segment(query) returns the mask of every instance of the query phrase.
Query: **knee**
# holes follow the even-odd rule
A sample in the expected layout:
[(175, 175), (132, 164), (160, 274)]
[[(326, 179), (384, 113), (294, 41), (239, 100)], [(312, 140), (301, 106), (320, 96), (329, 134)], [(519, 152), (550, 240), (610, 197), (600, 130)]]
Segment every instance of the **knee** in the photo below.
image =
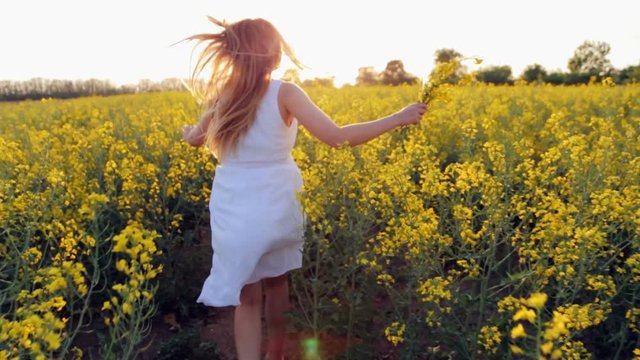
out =
[(248, 284), (243, 287), (241, 291), (240, 298), (241, 305), (246, 306), (258, 306), (262, 304), (262, 286), (261, 282), (255, 282), (257, 283)]

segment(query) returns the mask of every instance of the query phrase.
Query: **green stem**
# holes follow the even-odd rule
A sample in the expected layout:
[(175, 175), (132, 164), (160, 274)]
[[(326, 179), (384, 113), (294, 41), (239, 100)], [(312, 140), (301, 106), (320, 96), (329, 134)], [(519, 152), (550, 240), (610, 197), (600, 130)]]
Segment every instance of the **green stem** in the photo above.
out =
[(321, 245), (319, 242), (316, 245), (316, 257), (315, 272), (314, 274), (315, 278), (313, 282), (313, 325), (314, 337), (318, 336), (317, 335), (318, 319), (318, 280), (319, 274), (321, 253), (320, 249)]
[(347, 359), (351, 359), (351, 342), (353, 321), (354, 305), (354, 300), (355, 278), (355, 274), (353, 271), (351, 275), (350, 298), (349, 315), (348, 319), (347, 338)]
[(536, 312), (536, 326), (537, 330), (536, 339), (536, 359), (540, 359), (541, 355), (540, 353), (541, 347), (541, 340), (540, 342), (541, 336), (540, 336), (542, 326), (541, 319), (541, 315), (540, 313), (542, 309), (537, 309)]

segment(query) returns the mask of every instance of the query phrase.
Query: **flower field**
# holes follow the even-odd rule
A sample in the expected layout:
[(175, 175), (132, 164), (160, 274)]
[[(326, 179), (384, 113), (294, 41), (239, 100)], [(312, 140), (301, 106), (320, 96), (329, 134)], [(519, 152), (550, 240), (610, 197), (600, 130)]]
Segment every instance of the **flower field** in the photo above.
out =
[[(302, 172), (306, 188), (300, 197), (308, 218), (303, 268), (291, 273), (292, 329), (343, 338), (346, 345), (337, 355), (320, 339), (304, 357), (364, 359), (628, 359), (640, 356), (640, 85), (612, 87), (606, 84), (570, 87), (516, 85), (508, 87), (473, 85), (451, 88), (448, 101), (433, 100), (422, 124), (395, 130), (356, 148), (325, 146), (300, 127), (293, 155)], [(95, 332), (97, 352), (105, 359), (135, 358), (151, 330), (152, 319), (169, 310), (188, 318), (199, 311), (195, 299), (211, 265), (209, 248), (207, 205), (216, 162), (206, 150), (193, 148), (180, 139), (180, 126), (197, 121), (197, 107), (188, 93), (161, 93), (0, 104), (0, 358), (83, 358), (87, 352), (76, 340), (90, 328)], [(418, 98), (419, 87), (307, 88), (316, 103), (339, 124), (367, 121), (389, 114)]]

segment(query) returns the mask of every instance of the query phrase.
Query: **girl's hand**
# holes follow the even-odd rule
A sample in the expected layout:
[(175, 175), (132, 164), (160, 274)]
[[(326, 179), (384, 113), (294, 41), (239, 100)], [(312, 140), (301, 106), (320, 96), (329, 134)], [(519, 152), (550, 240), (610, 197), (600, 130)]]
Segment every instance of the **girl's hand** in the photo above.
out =
[(415, 124), (419, 122), (422, 118), (427, 109), (426, 104), (419, 102), (410, 105), (397, 112), (396, 115), (400, 126)]
[(193, 128), (196, 127), (193, 125), (186, 125), (182, 127), (182, 135), (183, 139), (187, 140), (188, 142), (188, 136)]

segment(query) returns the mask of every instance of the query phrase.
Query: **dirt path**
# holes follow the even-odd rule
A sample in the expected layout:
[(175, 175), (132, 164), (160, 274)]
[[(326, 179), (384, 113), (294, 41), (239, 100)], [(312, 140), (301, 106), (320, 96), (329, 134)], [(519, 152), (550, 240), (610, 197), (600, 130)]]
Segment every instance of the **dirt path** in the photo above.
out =
[[(200, 341), (205, 342), (214, 342), (220, 350), (222, 360), (236, 360), (233, 329), (234, 307), (211, 308), (205, 318), (192, 320), (190, 324), (182, 324), (181, 328), (194, 327), (200, 329)], [(161, 321), (154, 324), (154, 339), (148, 348), (140, 358), (142, 360), (153, 360), (162, 343), (176, 336), (176, 332), (170, 330), (170, 325)], [(313, 338), (313, 334), (304, 332), (298, 333), (290, 331), (285, 343), (285, 360), (302, 360), (305, 340)], [(326, 359), (344, 352), (346, 348), (346, 339), (330, 336), (326, 334), (318, 334), (316, 343), (321, 347), (322, 358)], [(266, 327), (263, 318), (263, 357), (266, 350)], [(312, 339), (311, 344), (315, 343)]]

